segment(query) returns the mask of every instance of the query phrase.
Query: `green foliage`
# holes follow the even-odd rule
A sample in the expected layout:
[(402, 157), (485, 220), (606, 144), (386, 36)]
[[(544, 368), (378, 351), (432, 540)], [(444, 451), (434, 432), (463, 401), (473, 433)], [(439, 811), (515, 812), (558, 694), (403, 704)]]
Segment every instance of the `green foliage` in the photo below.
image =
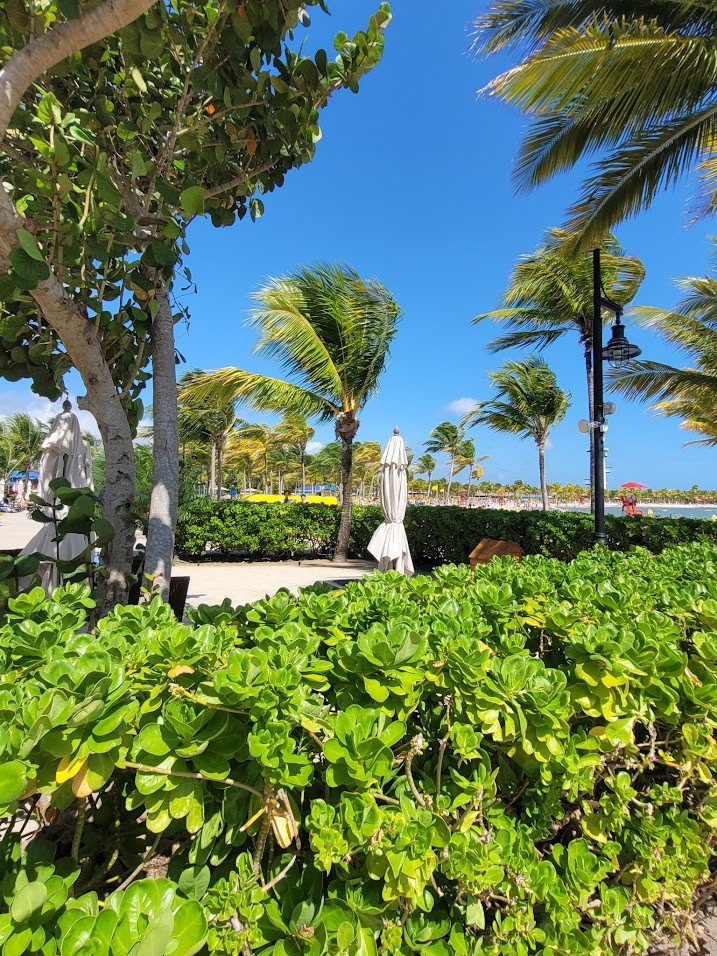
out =
[[(140, 394), (149, 376), (152, 324), (158, 309), (157, 290), (169, 289), (178, 273), (193, 288), (192, 276), (182, 261), (187, 254), (186, 229), (193, 217), (206, 214), (218, 228), (261, 213), (263, 196), (282, 186), (288, 172), (312, 160), (320, 137), (319, 114), (338, 89), (358, 90), (359, 80), (379, 62), (383, 49), (383, 31), (392, 17), (384, 2), (353, 37), (338, 32), (332, 59), (323, 49), (305, 53), (298, 32), (309, 23), (308, 10), (320, 0), (255, 0), (233, 5), (211, 0), (205, 4), (179, 3), (156, 5), (123, 29), (75, 53), (28, 90), (7, 134), (9, 151), (0, 158), (0, 169), (18, 213), (29, 225), (16, 231), (17, 247), (9, 254), (10, 266), (0, 280), (0, 301), (6, 305), (0, 323), (0, 375), (11, 380), (30, 377), (35, 391), (52, 399), (59, 396), (71, 360), (39, 310), (33, 295), (39, 282), (53, 275), (94, 327), (90, 338), (99, 341), (133, 428), (143, 416)], [(46, 0), (34, 9), (12, 0), (0, 28), (0, 40), (5, 50), (19, 50), (33, 38), (77, 15), (77, 4)]]
[(572, 167), (591, 154), (600, 154), (584, 182), (579, 200), (573, 205), (571, 225), (586, 250), (617, 222), (647, 207), (663, 189), (695, 169), (701, 174), (701, 193), (696, 215), (712, 214), (717, 206), (717, 162), (713, 105), (717, 86), (714, 59), (717, 48), (717, 14), (714, 4), (682, 0), (612, 0), (574, 0), (566, 3), (536, 2), (529, 0), (493, 0), (477, 22), (479, 43), (490, 52), (518, 47), (524, 59), (493, 80), (487, 90), (520, 109), (531, 121), (516, 163), (515, 177), (519, 187), (530, 188)]
[(339, 516), (337, 508), (323, 505), (299, 504), (279, 505), (255, 502), (212, 501), (206, 497), (192, 501), (180, 511), (177, 524), (176, 551), (183, 556), (198, 557), (209, 555), (233, 555), (253, 559), (303, 556), (314, 557), (331, 554), (337, 534)]
[[(717, 391), (717, 334), (714, 327), (717, 314), (717, 280), (713, 275), (681, 277), (678, 284), (683, 296), (673, 311), (652, 307), (635, 307), (630, 314), (659, 334), (673, 346), (688, 356), (689, 366), (680, 368), (645, 359), (629, 363), (628, 367), (610, 371), (610, 386), (629, 398), (658, 399), (654, 407), (660, 414), (682, 418), (682, 427), (699, 433), (702, 437), (689, 443), (717, 446), (717, 417), (714, 410)], [(717, 240), (713, 240), (712, 272), (717, 271)]]
[(143, 607), (117, 607), (87, 633), (87, 592), (75, 584), (58, 589), (49, 602), (38, 591), (15, 598), (0, 633), (0, 813), (32, 821), (24, 850), (15, 834), (0, 841), (0, 941), (7, 956), (85, 952), (155, 954), (227, 953), (232, 955), (407, 954), (494, 956), (563, 953), (591, 956), (645, 951), (658, 925), (674, 937), (684, 930), (696, 888), (708, 878), (717, 823), (715, 663), (717, 659), (717, 551), (705, 542), (653, 556), (643, 549), (627, 555), (592, 550), (569, 564), (534, 555), (520, 564), (505, 558), (479, 570), (445, 565), (431, 578), (377, 575), (339, 591), (279, 594), (246, 607), (200, 607), (185, 626), (158, 599)]
[[(179, 512), (176, 549), (184, 556), (196, 557), (237, 555), (247, 559), (281, 558), (302, 556), (316, 557), (332, 554), (339, 517), (337, 507), (318, 505), (287, 505), (195, 499)], [(420, 566), (431, 567), (446, 563), (464, 563), (477, 543), (485, 537), (518, 542), (526, 554), (540, 554), (568, 561), (591, 547), (593, 528), (591, 517), (583, 513), (527, 512), (449, 507), (408, 506), (405, 525), (413, 558)], [(606, 521), (610, 547), (621, 552), (638, 545), (656, 553), (671, 545), (700, 540), (717, 541), (717, 523), (704, 519), (678, 518), (621, 517), (608, 515)], [(380, 506), (354, 506), (352, 516), (351, 553), (364, 558), (370, 537), (383, 519)]]

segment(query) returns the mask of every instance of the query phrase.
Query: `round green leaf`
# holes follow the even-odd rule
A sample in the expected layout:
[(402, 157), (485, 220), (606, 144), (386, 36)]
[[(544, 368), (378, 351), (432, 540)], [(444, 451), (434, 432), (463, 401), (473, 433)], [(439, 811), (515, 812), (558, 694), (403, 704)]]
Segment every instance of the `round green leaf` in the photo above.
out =
[(0, 804), (6, 805), (17, 799), (27, 788), (27, 778), (25, 765), (20, 761), (14, 760), (7, 763), (0, 765)]
[(13, 900), (10, 907), (10, 914), (15, 923), (21, 923), (27, 921), (36, 910), (40, 909), (47, 899), (48, 895), (47, 889), (44, 883), (38, 882), (29, 883), (22, 887)]

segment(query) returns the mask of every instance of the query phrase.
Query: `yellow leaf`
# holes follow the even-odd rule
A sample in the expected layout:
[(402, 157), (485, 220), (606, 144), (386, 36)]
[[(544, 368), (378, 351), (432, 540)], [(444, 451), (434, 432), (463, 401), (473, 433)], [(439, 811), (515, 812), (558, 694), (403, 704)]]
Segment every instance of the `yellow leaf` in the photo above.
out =
[(190, 666), (181, 664), (174, 667), (168, 672), (168, 678), (175, 678), (184, 674), (193, 674), (195, 669)]
[(76, 754), (71, 760), (69, 755), (62, 758), (56, 772), (56, 780), (58, 784), (63, 784), (75, 776), (85, 761), (85, 757)]
[(295, 822), (286, 812), (276, 811), (272, 814), (271, 821), (272, 827), (277, 842), (281, 848), (286, 848), (291, 845), (298, 833)]
[(81, 798), (89, 796), (94, 791), (88, 780), (88, 760), (85, 759), (81, 770), (74, 776), (72, 783), (72, 790), (76, 797)]

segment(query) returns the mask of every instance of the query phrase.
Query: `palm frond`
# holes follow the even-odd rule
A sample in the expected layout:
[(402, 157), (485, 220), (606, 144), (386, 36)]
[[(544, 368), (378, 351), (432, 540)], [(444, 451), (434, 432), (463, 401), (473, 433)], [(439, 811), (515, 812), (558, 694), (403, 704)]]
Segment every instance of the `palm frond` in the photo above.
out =
[(542, 358), (532, 355), (524, 359), (507, 361), (489, 377), (496, 389), (495, 397), (480, 404), (464, 418), (463, 424), (472, 427), (482, 424), (499, 431), (518, 435), (524, 438), (531, 437), (537, 442), (544, 441), (552, 428), (563, 420), (570, 404), (570, 396), (559, 388), (554, 372)]
[(323, 395), (334, 404), (353, 411), (358, 410), (375, 390), (389, 355), (390, 344), (396, 332), (400, 310), (394, 298), (377, 280), (363, 280), (356, 271), (344, 265), (324, 263), (315, 267), (298, 270), (284, 279), (273, 280), (255, 296), (262, 307), (255, 311), (252, 321), (263, 333), (257, 350), (277, 358), (284, 369), (304, 388)]
[(576, 234), (578, 248), (587, 249), (612, 225), (627, 218), (648, 207), (659, 191), (675, 182), (695, 164), (696, 159), (702, 155), (706, 143), (713, 142), (717, 132), (717, 105), (713, 103), (689, 114), (681, 115), (647, 131), (624, 145), (618, 150), (596, 165), (594, 173), (585, 185), (581, 197), (571, 210), (570, 229)]
[(515, 348), (535, 348), (541, 350), (559, 340), (568, 330), (564, 327), (553, 329), (543, 329), (518, 331), (499, 336), (489, 342), (485, 347), (489, 352), (494, 353)]
[(180, 399), (200, 401), (214, 400), (221, 401), (245, 401), (257, 408), (265, 410), (298, 412), (307, 416), (316, 416), (325, 421), (330, 420), (340, 412), (340, 407), (331, 403), (322, 395), (273, 377), (261, 375), (229, 367), (198, 376), (180, 395)]
[(714, 402), (717, 397), (717, 376), (703, 373), (693, 369), (679, 369), (659, 362), (635, 360), (624, 369), (612, 370), (609, 374), (609, 385), (611, 390), (624, 395), (629, 399), (649, 399), (664, 400), (677, 396), (690, 395), (703, 397)]
[[(616, 19), (633, 15), (635, 10), (635, 0), (499, 0), (493, 4), (488, 12), (478, 17), (474, 23), (476, 34), (475, 49), (485, 53), (495, 52), (522, 43), (533, 49), (558, 29), (572, 27), (577, 29), (596, 18)], [(640, 0), (639, 11), (644, 20), (654, 21), (666, 30), (682, 30), (700, 35), (711, 35), (717, 27), (717, 13), (711, 0), (693, 0), (687, 4), (684, 0)]]

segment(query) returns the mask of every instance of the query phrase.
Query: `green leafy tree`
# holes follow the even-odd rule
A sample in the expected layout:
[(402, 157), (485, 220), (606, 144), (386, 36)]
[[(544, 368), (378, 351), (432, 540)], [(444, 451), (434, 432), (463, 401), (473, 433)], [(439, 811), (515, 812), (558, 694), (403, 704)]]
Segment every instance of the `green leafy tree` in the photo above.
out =
[[(646, 399), (656, 401), (654, 408), (662, 415), (682, 418), (685, 428), (702, 434), (699, 444), (717, 444), (717, 292), (717, 280), (711, 275), (703, 277), (683, 277), (678, 284), (684, 296), (673, 311), (652, 307), (637, 307), (630, 311), (642, 324), (656, 332), (679, 351), (688, 356), (690, 366), (681, 368), (654, 361), (637, 359), (624, 368), (610, 372), (610, 387), (632, 399)], [(717, 239), (715, 261), (717, 266)]]
[(701, 174), (702, 193), (697, 214), (710, 214), (717, 206), (717, 116), (714, 109), (717, 92), (717, 8), (714, 3), (689, 0), (580, 0), (558, 3), (526, 0), (494, 0), (477, 22), (479, 42), (487, 52), (519, 49), (524, 56), (522, 62), (499, 75), (488, 87), (489, 92), (522, 110), (531, 123), (516, 163), (515, 178), (520, 189), (532, 188), (580, 162), (587, 154), (602, 152), (571, 211), (570, 228), (576, 230), (583, 249), (598, 241), (614, 224), (648, 206), (657, 194), (694, 169)]
[[(587, 414), (590, 419), (593, 399), (592, 334), (593, 318), (592, 261), (590, 256), (575, 251), (570, 242), (570, 235), (559, 229), (550, 229), (545, 241), (535, 252), (522, 257), (514, 267), (507, 289), (502, 295), (499, 308), (477, 315), (474, 323), (491, 320), (503, 323), (509, 331), (489, 343), (488, 348), (493, 353), (517, 347), (540, 350), (558, 341), (567, 334), (576, 332), (583, 352), (586, 373), (588, 406)], [(602, 245), (602, 279), (607, 295), (622, 306), (631, 302), (637, 293), (645, 274), (645, 267), (639, 258), (626, 255), (614, 236), (608, 235)], [(614, 316), (606, 312), (603, 317), (604, 324), (609, 323)], [(593, 460), (593, 437), (591, 432), (590, 439), (591, 464)]]
[(549, 502), (545, 473), (545, 451), (548, 438), (552, 429), (562, 422), (570, 405), (570, 396), (559, 387), (554, 373), (544, 360), (535, 356), (529, 356), (525, 359), (507, 362), (489, 377), (496, 389), (496, 397), (481, 404), (464, 418), (464, 424), (471, 426), (483, 424), (498, 431), (519, 435), (523, 439), (533, 437), (538, 449), (540, 484), (543, 509), (548, 510)]
[(431, 478), (436, 466), (436, 459), (431, 455), (425, 452), (416, 462), (416, 471), (419, 475), (424, 474), (427, 476), (428, 490), (428, 497), (430, 500), (431, 494)]
[(7, 265), (0, 292), (9, 319), (3, 321), (2, 338), (10, 344), (2, 371), (8, 378), (30, 376), (40, 394), (57, 395), (69, 364), (78, 368), (87, 389), (85, 405), (95, 415), (104, 441), (107, 465), (105, 509), (116, 530), (108, 556), (110, 592), (120, 597), (135, 538), (130, 514), (134, 483), (132, 435), (142, 413), (140, 395), (152, 361), (154, 417), (160, 439), (154, 449), (155, 478), (147, 547), (147, 565), (170, 562), (177, 494), (178, 428), (176, 402), (174, 324), (182, 311), (171, 295), (175, 276), (181, 270), (191, 285), (191, 275), (182, 267), (188, 223), (204, 214), (217, 226), (229, 225), (249, 212), (254, 219), (264, 212), (262, 196), (281, 186), (288, 171), (312, 159), (319, 136), (318, 113), (340, 87), (356, 90), (359, 79), (379, 61), (389, 12), (384, 4), (356, 36), (337, 35), (337, 57), (331, 61), (322, 50), (309, 57), (294, 45), (296, 28), (309, 20), (304, 0), (273, 0), (237, 4), (214, 0), (205, 5), (125, 3), (120, 17), (108, 1), (72, 19), (73, 5), (48, 2), (41, 13), (18, 8), (0, 26), (4, 47), (17, 51), (3, 71), (0, 140), (5, 148), (0, 168), (8, 188), (0, 197), (0, 252)]
[(255, 353), (275, 358), (293, 380), (284, 380), (231, 367), (200, 377), (187, 394), (215, 394), (228, 400), (245, 399), (261, 409), (299, 413), (335, 423), (336, 438), (341, 442), (341, 473), (342, 513), (334, 560), (346, 560), (349, 539), (352, 503), (352, 445), (360, 424), (358, 414), (378, 388), (401, 311), (393, 296), (377, 280), (365, 280), (351, 267), (327, 263), (311, 269), (305, 267), (281, 279), (272, 280), (254, 295), (258, 304), (250, 322), (261, 334)]
[(449, 473), (445, 491), (445, 500), (447, 503), (450, 499), (452, 481), (454, 477), (456, 462), (462, 452), (465, 452), (465, 427), (448, 422), (443, 422), (434, 428), (424, 446), (428, 452), (446, 454), (449, 459)]

